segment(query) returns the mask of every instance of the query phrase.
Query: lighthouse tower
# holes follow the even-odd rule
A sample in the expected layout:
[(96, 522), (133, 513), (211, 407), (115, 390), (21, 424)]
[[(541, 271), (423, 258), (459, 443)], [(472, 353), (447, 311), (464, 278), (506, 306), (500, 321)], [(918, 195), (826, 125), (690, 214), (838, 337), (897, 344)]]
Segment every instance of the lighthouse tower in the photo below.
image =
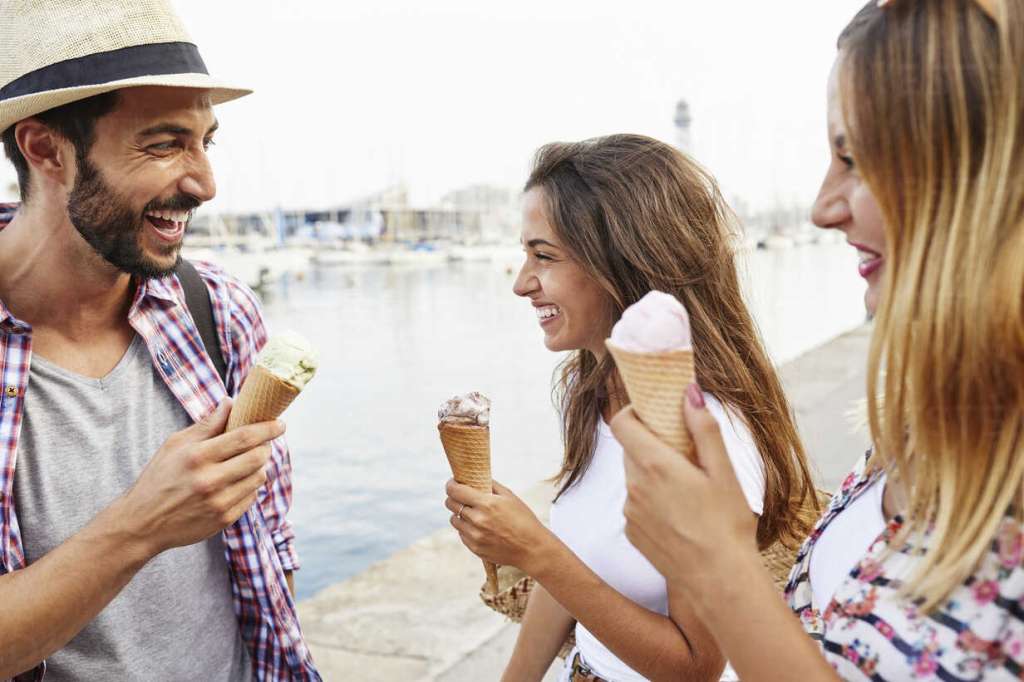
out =
[(692, 118), (688, 103), (684, 100), (680, 100), (676, 106), (674, 121), (677, 133), (676, 144), (681, 151), (688, 155), (693, 155), (692, 136), (691, 130)]

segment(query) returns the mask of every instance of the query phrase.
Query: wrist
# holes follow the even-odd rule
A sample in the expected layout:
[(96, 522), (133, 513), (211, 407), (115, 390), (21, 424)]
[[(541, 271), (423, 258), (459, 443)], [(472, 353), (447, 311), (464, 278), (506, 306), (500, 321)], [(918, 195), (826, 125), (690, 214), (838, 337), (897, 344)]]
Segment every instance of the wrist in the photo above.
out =
[(738, 612), (731, 607), (740, 608), (749, 591), (758, 589), (757, 584), (766, 579), (771, 582), (755, 544), (738, 543), (725, 545), (714, 552), (709, 552), (698, 570), (674, 582), (687, 595), (702, 620), (709, 621), (715, 613)]
[(155, 532), (145, 513), (140, 513), (125, 496), (116, 499), (95, 518), (89, 529), (97, 542), (110, 545), (130, 563), (140, 567), (165, 549), (159, 542)]
[(568, 549), (562, 542), (550, 529), (543, 527), (542, 533), (538, 538), (537, 542), (533, 542), (521, 569), (539, 582), (543, 583), (561, 562), (560, 558)]

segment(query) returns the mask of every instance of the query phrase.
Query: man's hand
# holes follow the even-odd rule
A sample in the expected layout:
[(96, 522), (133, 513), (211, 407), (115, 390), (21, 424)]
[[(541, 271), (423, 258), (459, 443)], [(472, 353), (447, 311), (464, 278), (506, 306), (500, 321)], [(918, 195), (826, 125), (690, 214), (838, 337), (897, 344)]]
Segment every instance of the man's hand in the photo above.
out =
[(140, 538), (146, 538), (152, 555), (173, 547), (189, 545), (204, 540), (237, 520), (257, 500), (257, 492), (266, 480), (265, 468), (271, 456), (270, 441), (284, 433), (284, 424), (279, 421), (265, 422), (246, 426), (224, 433), (232, 402), (226, 399), (208, 416), (192, 426), (169, 437), (145, 468), (134, 485), (122, 498), (122, 505)]
[(227, 400), (205, 419), (169, 438), (150, 461), (131, 489), (99, 513), (88, 525), (58, 547), (24, 569), (0, 576), (0, 602), (5, 610), (0, 622), (0, 680), (22, 673), (62, 647), (99, 613), (152, 557), (169, 548), (200, 542), (237, 520), (257, 499), (257, 492), (266, 479), (264, 468), (270, 457), (269, 441), (284, 433), (284, 425), (278, 421), (255, 424), (224, 434), (231, 403)]

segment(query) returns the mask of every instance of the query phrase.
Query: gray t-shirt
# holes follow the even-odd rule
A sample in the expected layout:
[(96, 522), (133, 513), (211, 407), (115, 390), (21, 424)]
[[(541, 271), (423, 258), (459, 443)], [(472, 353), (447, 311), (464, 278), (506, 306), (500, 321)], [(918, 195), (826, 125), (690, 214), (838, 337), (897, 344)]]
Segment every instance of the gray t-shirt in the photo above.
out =
[[(37, 356), (32, 361), (14, 483), (15, 502), (28, 563), (35, 561), (70, 538), (131, 485), (168, 436), (190, 425), (192, 421), (157, 374), (142, 338), (136, 336), (119, 364), (103, 379), (87, 378), (65, 370)], [(222, 536), (218, 534), (206, 541), (167, 551), (152, 559), (111, 603), (64, 648), (47, 659), (47, 682), (69, 680), (110, 680), (143, 681), (184, 680), (235, 681), (252, 679), (250, 657), (241, 639), (234, 611)], [(81, 572), (89, 567), (75, 566), (67, 569)]]

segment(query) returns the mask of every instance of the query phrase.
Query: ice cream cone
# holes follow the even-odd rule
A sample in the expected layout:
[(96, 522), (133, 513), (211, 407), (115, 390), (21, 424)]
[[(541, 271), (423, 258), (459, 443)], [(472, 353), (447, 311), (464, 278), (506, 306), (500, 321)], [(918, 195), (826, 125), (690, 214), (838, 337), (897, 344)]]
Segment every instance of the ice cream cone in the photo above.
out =
[[(492, 482), (490, 462), (490, 449), (489, 428), (484, 426), (450, 423), (442, 421), (438, 425), (441, 440), (455, 480), (459, 483), (470, 486), (482, 492), (492, 493)], [(486, 588), (492, 594), (496, 594), (498, 589), (497, 566), (484, 560), (487, 581)]]
[(260, 365), (255, 365), (245, 380), (239, 393), (236, 397), (228, 420), (227, 431), (246, 425), (278, 418), (301, 391), (275, 375)]
[(606, 345), (613, 357), (628, 394), (631, 404), (640, 420), (664, 442), (691, 459), (695, 458), (694, 444), (685, 425), (683, 409), (686, 387), (695, 381), (694, 361), (692, 349), (657, 352), (645, 352), (625, 351), (606, 340)]

